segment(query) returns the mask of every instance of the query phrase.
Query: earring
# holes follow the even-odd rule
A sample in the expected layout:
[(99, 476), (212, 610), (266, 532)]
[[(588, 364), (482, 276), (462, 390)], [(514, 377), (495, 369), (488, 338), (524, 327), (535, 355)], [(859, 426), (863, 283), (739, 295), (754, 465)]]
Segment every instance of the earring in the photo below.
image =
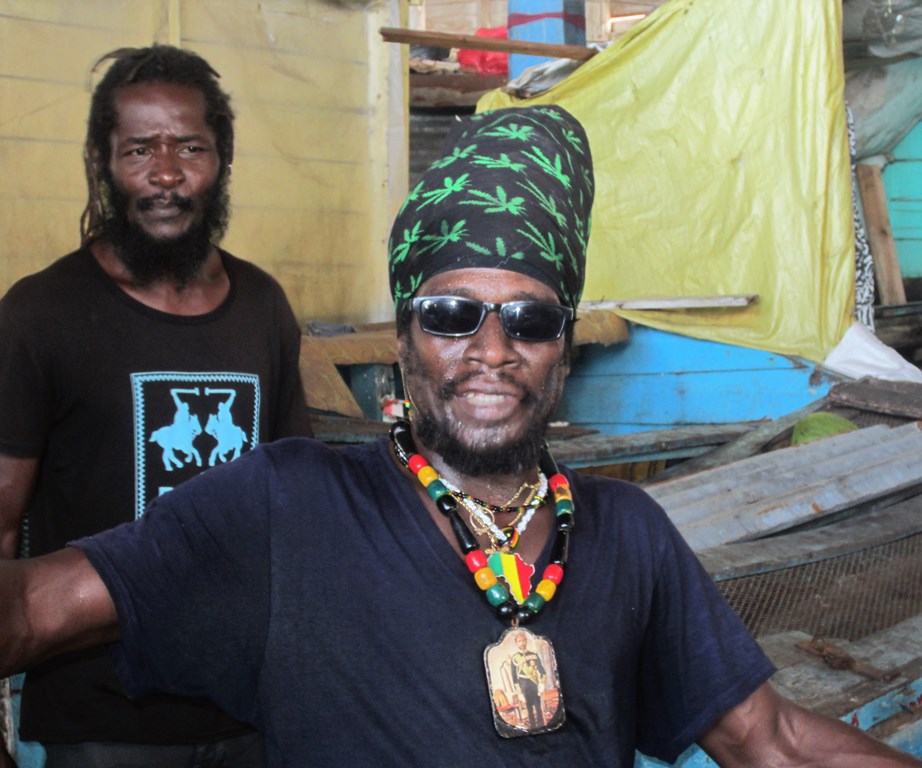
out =
[(412, 398), (409, 391), (407, 383), (407, 379), (402, 369), (400, 371), (404, 392), (403, 409), (404, 418), (409, 422), (411, 420)]

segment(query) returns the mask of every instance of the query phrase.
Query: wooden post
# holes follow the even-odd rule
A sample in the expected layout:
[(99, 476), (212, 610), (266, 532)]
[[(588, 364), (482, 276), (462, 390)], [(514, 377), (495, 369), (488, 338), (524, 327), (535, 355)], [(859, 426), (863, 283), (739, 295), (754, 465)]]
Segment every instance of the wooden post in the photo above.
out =
[(859, 189), (864, 213), (870, 248), (874, 265), (875, 277), (881, 306), (906, 304), (906, 296), (888, 213), (885, 190), (883, 184), (881, 167), (874, 164), (858, 164), (856, 169)]

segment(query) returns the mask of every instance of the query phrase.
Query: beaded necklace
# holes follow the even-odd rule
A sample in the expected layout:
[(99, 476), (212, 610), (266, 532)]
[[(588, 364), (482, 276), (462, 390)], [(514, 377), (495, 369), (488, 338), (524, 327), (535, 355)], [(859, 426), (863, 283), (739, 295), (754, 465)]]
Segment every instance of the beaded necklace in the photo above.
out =
[[(465, 493), (443, 478), (442, 480), (449, 493), (467, 509), (471, 516), (471, 521), (475, 528), (475, 533), (487, 533), (491, 542), (491, 551), (511, 551), (515, 549), (520, 538), (538, 509), (543, 505), (548, 488), (547, 476), (539, 469), (539, 480), (527, 504), (513, 508), (496, 507)], [(494, 514), (511, 511), (515, 516), (501, 528), (496, 524)]]
[(501, 620), (516, 619), (520, 625), (532, 620), (553, 597), (563, 577), (568, 553), (569, 537), (574, 521), (572, 496), (567, 479), (558, 470), (556, 464), (546, 447), (542, 452), (540, 463), (541, 470), (548, 476), (548, 484), (554, 496), (556, 520), (556, 531), (550, 561), (543, 573), (542, 579), (521, 606), (516, 606), (505, 587), (497, 581), (496, 576), (487, 564), (487, 556), (480, 547), (473, 533), (458, 513), (458, 503), (436, 471), (416, 450), (408, 422), (399, 419), (391, 427), (391, 437), (399, 460), (413, 472), (441, 513), (448, 518), (454, 535), (477, 585), (483, 592), (488, 602)]
[[(392, 425), (390, 435), (398, 460), (413, 472), (439, 510), (447, 519), (476, 584), (501, 621), (511, 620), (511, 625), (496, 642), (486, 646), (484, 658), (489, 697), (495, 727), (500, 736), (507, 738), (548, 733), (561, 727), (565, 720), (563, 696), (560, 690), (555, 651), (549, 640), (522, 627), (536, 617), (552, 598), (563, 578), (569, 547), (569, 536), (574, 524), (574, 507), (568, 481), (559, 471), (545, 444), (539, 462), (539, 468), (554, 496), (555, 514), (555, 532), (550, 561), (534, 591), (518, 606), (506, 588), (498, 580), (474, 534), (458, 513), (458, 501), (432, 466), (417, 452), (408, 421), (400, 419)], [(525, 677), (541, 676), (545, 694), (551, 693), (549, 706), (529, 705), (528, 719), (521, 718), (517, 709), (501, 705), (495, 692), (502, 689), (509, 676), (510, 664), (518, 686), (528, 687)]]

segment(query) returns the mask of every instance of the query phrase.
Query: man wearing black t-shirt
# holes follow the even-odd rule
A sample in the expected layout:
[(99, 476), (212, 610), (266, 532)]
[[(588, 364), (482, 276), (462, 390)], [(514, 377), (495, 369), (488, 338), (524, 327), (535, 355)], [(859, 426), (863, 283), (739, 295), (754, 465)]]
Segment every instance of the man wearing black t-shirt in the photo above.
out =
[[(0, 558), (16, 557), (23, 519), (27, 521), (29, 556), (57, 551), (76, 536), (91, 534), (140, 517), (149, 501), (211, 466), (229, 461), (262, 441), (311, 433), (298, 368), (300, 330), (279, 284), (262, 270), (219, 249), (229, 215), (228, 188), (233, 157), (233, 111), (213, 69), (201, 57), (170, 46), (120, 50), (99, 60), (114, 60), (92, 96), (85, 151), (89, 198), (81, 220), (81, 248), (15, 285), (0, 304)], [(45, 745), (48, 767), (212, 765), (260, 766), (262, 749), (252, 730), (206, 701), (154, 696), (131, 702), (124, 696), (110, 660), (102, 653), (68, 656), (28, 671), (23, 696), (21, 738)]]

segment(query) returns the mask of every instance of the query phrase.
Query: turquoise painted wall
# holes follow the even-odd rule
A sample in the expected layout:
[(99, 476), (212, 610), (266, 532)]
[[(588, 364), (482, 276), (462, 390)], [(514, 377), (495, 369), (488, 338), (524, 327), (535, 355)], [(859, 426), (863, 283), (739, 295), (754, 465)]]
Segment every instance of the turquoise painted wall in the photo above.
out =
[(922, 122), (903, 139), (893, 152), (894, 160), (884, 169), (883, 174), (890, 220), (901, 270), (904, 278), (922, 278)]

